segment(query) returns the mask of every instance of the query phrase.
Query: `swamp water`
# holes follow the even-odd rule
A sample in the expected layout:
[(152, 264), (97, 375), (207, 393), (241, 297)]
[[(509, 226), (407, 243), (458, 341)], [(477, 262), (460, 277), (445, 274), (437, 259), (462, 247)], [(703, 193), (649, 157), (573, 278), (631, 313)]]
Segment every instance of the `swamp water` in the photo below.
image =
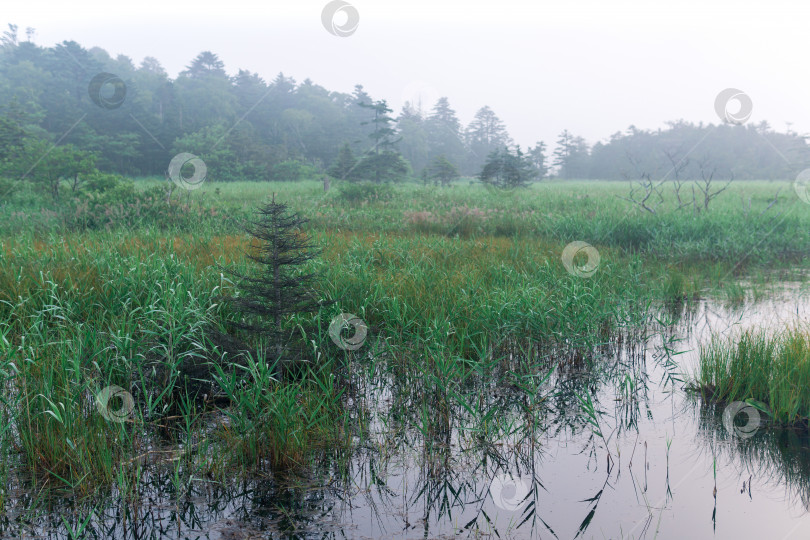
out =
[[(88, 538), (453, 538), (646, 538), (797, 539), (810, 537), (810, 438), (805, 432), (762, 427), (744, 432), (722, 421), (723, 408), (706, 405), (678, 381), (696, 370), (699, 346), (713, 334), (733, 334), (747, 327), (764, 326), (775, 329), (810, 319), (810, 299), (806, 291), (788, 285), (765, 300), (732, 305), (703, 300), (662, 313), (649, 331), (596, 348), (587, 360), (574, 353), (533, 361), (556, 367), (540, 375), (462, 377), (451, 365), (415, 381), (403, 373), (376, 371), (353, 382), (347, 405), (366, 417), (368, 429), (358, 441), (345, 472), (332, 462), (319, 463), (305, 478), (258, 478), (226, 485), (196, 477), (180, 486), (172, 481), (173, 472), (144, 474), (137, 504), (122, 504), (115, 490), (89, 503), (67, 498), (37, 499), (36, 494), (13, 491), (0, 522), (0, 537), (71, 538), (68, 527)], [(519, 361), (510, 357), (494, 370), (520, 372)]]

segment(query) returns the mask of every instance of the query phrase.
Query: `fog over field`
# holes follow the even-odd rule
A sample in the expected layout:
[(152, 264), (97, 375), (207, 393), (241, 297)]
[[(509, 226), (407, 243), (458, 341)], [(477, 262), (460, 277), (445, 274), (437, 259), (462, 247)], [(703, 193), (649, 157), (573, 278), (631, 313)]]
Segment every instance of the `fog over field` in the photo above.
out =
[(238, 0), (229, 3), (149, 0), (123, 6), (103, 1), (67, 3), (43, 0), (4, 5), (2, 21), (37, 29), (35, 41), (45, 46), (72, 39), (87, 47), (100, 46), (112, 55), (125, 54), (137, 64), (147, 55), (159, 59), (173, 78), (203, 49), (219, 54), (231, 76), (240, 68), (255, 72), (270, 81), (279, 71), (300, 81), (307, 78), (334, 91), (350, 92), (355, 84), (363, 84), (373, 96), (387, 99), (396, 112), (413, 93), (421, 93), (431, 105), (437, 96), (448, 96), (465, 125), (483, 103), (495, 109), (517, 142), (525, 146), (540, 140), (551, 141), (566, 128), (593, 144), (633, 125), (640, 129), (657, 129), (670, 120), (717, 123), (713, 99), (723, 88), (734, 87), (746, 92), (754, 102), (751, 122), (766, 120), (777, 130), (810, 131), (810, 104), (805, 93), (810, 81), (804, 46), (810, 6), (800, 1), (749, 2), (703, 1), (660, 2), (579, 0), (573, 2), (353, 1), (360, 21), (354, 34), (342, 39), (325, 32), (320, 18), (325, 3), (315, 0), (257, 2)]

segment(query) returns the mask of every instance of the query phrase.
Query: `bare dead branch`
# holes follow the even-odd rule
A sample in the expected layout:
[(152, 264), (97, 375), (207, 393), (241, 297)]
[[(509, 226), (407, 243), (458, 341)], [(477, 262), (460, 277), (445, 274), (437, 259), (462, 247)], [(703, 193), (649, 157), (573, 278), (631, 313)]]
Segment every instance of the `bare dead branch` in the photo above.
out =
[(656, 214), (656, 211), (663, 202), (662, 189), (663, 181), (656, 183), (652, 181), (649, 173), (641, 173), (641, 180), (631, 185), (631, 189), (628, 197), (618, 197), (632, 203), (652, 214)]

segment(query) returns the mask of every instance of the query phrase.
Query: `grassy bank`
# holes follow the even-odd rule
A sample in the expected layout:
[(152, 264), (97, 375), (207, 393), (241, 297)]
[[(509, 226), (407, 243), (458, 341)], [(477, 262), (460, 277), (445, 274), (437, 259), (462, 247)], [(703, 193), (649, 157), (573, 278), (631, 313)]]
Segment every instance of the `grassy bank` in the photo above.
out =
[(810, 330), (804, 325), (772, 334), (761, 331), (745, 331), (737, 338), (716, 338), (701, 350), (696, 382), (699, 389), (712, 400), (723, 402), (754, 400), (766, 404), (774, 421), (786, 425), (807, 425), (810, 418), (810, 394), (807, 390), (810, 386)]

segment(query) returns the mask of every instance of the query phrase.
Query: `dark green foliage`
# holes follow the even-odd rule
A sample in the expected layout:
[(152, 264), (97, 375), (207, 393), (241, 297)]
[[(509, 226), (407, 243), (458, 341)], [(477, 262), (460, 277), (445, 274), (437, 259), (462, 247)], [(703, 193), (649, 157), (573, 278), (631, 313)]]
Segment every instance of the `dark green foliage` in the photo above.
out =
[(283, 365), (289, 358), (290, 331), (285, 326), (286, 319), (292, 315), (317, 311), (325, 303), (317, 299), (312, 288), (318, 278), (316, 273), (302, 271), (302, 267), (317, 256), (318, 252), (301, 229), (307, 221), (296, 213), (289, 213), (287, 204), (276, 202), (274, 196), (272, 201), (257, 210), (259, 217), (245, 229), (257, 243), (248, 257), (260, 267), (255, 275), (235, 274), (239, 279), (240, 295), (230, 301), (242, 318), (234, 324), (239, 329), (247, 332), (251, 338), (267, 346), (267, 357), (271, 364), (278, 362)]
[(451, 108), (447, 97), (441, 97), (434, 106), (432, 111), (425, 121), (425, 130), (427, 134), (429, 156), (431, 160), (440, 155), (444, 156), (457, 167), (461, 167), (467, 160), (468, 151), (463, 141), (460, 122), (457, 117), (455, 111)]
[(342, 183), (339, 188), (339, 198), (352, 203), (365, 202), (387, 201), (392, 200), (395, 194), (391, 184), (377, 184), (370, 182), (361, 182), (357, 183)]
[(353, 171), (348, 175), (350, 180), (375, 182), (373, 183), (394, 182), (403, 180), (409, 174), (409, 169), (408, 165), (399, 153), (388, 151), (384, 152), (371, 154), (361, 159)]
[(361, 124), (366, 125), (371, 124), (374, 128), (368, 137), (374, 142), (371, 150), (361, 158), (359, 162), (349, 174), (348, 179), (366, 181), (372, 181), (376, 183), (402, 180), (409, 172), (408, 165), (396, 150), (396, 146), (400, 139), (396, 137), (396, 132), (393, 126), (393, 120), (389, 114), (391, 110), (384, 99), (370, 104), (362, 102), (358, 102), (359, 107), (373, 111), (373, 118)]
[(103, 173), (98, 171), (94, 171), (84, 176), (82, 182), (74, 192), (87, 195), (98, 195), (119, 189), (123, 186), (132, 191), (133, 189), (132, 183), (119, 175)]
[(494, 151), (490, 154), (479, 176), (480, 181), (495, 188), (506, 189), (525, 187), (537, 176), (538, 172), (521, 151), (519, 146), (513, 154), (508, 148)]
[(328, 169), (328, 174), (339, 179), (350, 179), (350, 175), (356, 166), (357, 160), (354, 155), (349, 144), (347, 143), (342, 146), (337, 158), (333, 165)]
[(564, 130), (560, 135), (557, 141), (557, 146), (554, 152), (554, 158), (553, 165), (557, 168), (558, 176), (568, 179), (571, 178), (584, 178), (588, 177), (588, 148), (587, 144), (583, 138), (572, 135), (568, 130)]
[(548, 174), (548, 166), (546, 152), (546, 146), (544, 142), (538, 141), (535, 146), (527, 150), (527, 157), (530, 161), (537, 171), (538, 178), (542, 179)]
[(444, 186), (449, 185), (454, 180), (460, 177), (458, 170), (445, 156), (441, 155), (434, 158), (430, 165), (430, 178)]
[(401, 140), (399, 141), (398, 148), (407, 162), (410, 163), (412, 169), (417, 170), (421, 170), (427, 166), (430, 152), (428, 137), (428, 131), (425, 119), (422, 117), (421, 108), (415, 108), (410, 102), (406, 102), (397, 120), (397, 129), (400, 135)]
[(372, 111), (373, 115), (371, 119), (362, 123), (362, 125), (370, 125), (374, 128), (368, 136), (373, 142), (372, 151), (376, 153), (385, 152), (393, 152), (399, 140), (396, 136), (396, 131), (393, 126), (394, 121), (390, 114), (392, 110), (384, 99), (372, 103), (358, 102), (357, 105), (365, 109)]
[(272, 181), (299, 181), (315, 175), (315, 171), (313, 167), (296, 160), (287, 160), (272, 166), (269, 171), (268, 175), (268, 179)]
[(480, 169), (489, 155), (495, 151), (512, 145), (512, 140), (507, 131), (504, 124), (491, 108), (485, 106), (478, 110), (474, 118), (466, 130), (466, 142), (471, 154), (466, 164), (467, 171), (471, 174)]
[(357, 160), (347, 143), (342, 148), (335, 163), (329, 168), (328, 173), (335, 178), (356, 182), (373, 182), (378, 183), (403, 180), (410, 171), (408, 164), (399, 153), (393, 151), (371, 152)]
[(37, 191), (49, 195), (53, 201), (58, 201), (60, 197), (60, 186), (64, 180), (71, 186), (72, 191), (76, 191), (83, 178), (97, 171), (95, 167), (97, 157), (89, 152), (78, 150), (72, 145), (56, 146), (47, 141), (36, 139), (26, 139), (22, 146), (12, 151), (12, 158), (7, 160), (4, 169), (5, 174), (31, 183)]
[(649, 174), (654, 179), (666, 178), (672, 180), (684, 179), (695, 180), (714, 173), (714, 179), (793, 179), (797, 171), (789, 165), (806, 162), (808, 158), (808, 146), (805, 137), (791, 131), (777, 133), (764, 121), (756, 124), (730, 125), (695, 124), (681, 120), (667, 123), (667, 128), (655, 131), (641, 130), (631, 126), (623, 132), (617, 132), (605, 143), (596, 143), (588, 153), (578, 158), (577, 171), (571, 171), (570, 177), (613, 179), (639, 178), (643, 174)]
[(0, 163), (11, 157), (15, 151), (22, 147), (26, 133), (17, 123), (6, 117), (0, 117)]
[(173, 147), (173, 153), (188, 152), (198, 156), (205, 162), (210, 180), (217, 181), (250, 180), (265, 180), (269, 171), (266, 162), (281, 158), (272, 154), (271, 150), (258, 144), (248, 131), (249, 127), (238, 127), (230, 132), (224, 125), (219, 124), (206, 127), (178, 138)]
[[(138, 67), (125, 55), (113, 57), (101, 48), (86, 49), (70, 40), (48, 48), (17, 39), (10, 30), (0, 51), (0, 141), (0, 162), (21, 139), (22, 132), (33, 138), (73, 145), (76, 150), (94, 153), (98, 169), (123, 175), (163, 175), (173, 155), (189, 151), (205, 160), (211, 181), (264, 180), (277, 175), (274, 168), (285, 162), (297, 161), (320, 170), (321, 164), (339, 163), (333, 177), (351, 179), (347, 172), (354, 164), (338, 154), (348, 140), (356, 157), (401, 152), (408, 168), (421, 171), (441, 154), (464, 174), (477, 174), (492, 151), (513, 144), (506, 127), (490, 107), (482, 106), (468, 126), (462, 126), (446, 97), (439, 98), (428, 115), (408, 105), (395, 120), (385, 100), (373, 99), (359, 84), (351, 94), (330, 91), (307, 80), (299, 82), (281, 73), (270, 82), (244, 69), (230, 76), (224, 63), (210, 50), (198, 54), (181, 74), (171, 80), (156, 58), (146, 57)], [(646, 174), (653, 178), (697, 179), (715, 172), (715, 179), (775, 179), (794, 178), (798, 164), (806, 162), (810, 151), (804, 137), (792, 131), (777, 133), (767, 123), (718, 126), (677, 121), (660, 130), (646, 131), (632, 127), (590, 147), (582, 138), (564, 131), (550, 157), (541, 142), (526, 152), (542, 178), (550, 165), (555, 175), (565, 178), (626, 179)], [(88, 91), (90, 82), (100, 73), (111, 73), (127, 87), (123, 102), (116, 108), (99, 107)], [(378, 183), (401, 173), (387, 167), (397, 160), (373, 158), (364, 162), (365, 172), (353, 180), (371, 179)], [(6, 171), (6, 180), (14, 176)]]
[(17, 171), (19, 167), (16, 160), (20, 159), (26, 133), (17, 123), (8, 118), (0, 117), (0, 202), (4, 199), (19, 187)]

